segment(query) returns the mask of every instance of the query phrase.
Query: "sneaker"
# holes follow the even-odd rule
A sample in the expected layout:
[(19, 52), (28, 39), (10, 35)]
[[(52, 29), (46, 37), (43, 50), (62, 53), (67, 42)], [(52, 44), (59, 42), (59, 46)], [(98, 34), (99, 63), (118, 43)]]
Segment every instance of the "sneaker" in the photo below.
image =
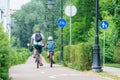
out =
[(42, 62), (41, 64), (40, 62), (40, 66), (43, 66)]

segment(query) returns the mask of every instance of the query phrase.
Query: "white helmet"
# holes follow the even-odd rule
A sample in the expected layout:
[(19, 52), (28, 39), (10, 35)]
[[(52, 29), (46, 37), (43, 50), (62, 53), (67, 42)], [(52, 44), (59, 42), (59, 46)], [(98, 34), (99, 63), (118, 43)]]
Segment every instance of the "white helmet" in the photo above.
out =
[(53, 38), (54, 37), (50, 36), (49, 35), (48, 40), (53, 40)]

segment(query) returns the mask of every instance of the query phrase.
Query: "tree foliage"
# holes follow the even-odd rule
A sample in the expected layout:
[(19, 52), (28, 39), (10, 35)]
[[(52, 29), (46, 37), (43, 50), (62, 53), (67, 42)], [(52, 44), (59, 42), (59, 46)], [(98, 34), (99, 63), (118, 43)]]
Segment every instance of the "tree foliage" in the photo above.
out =
[(7, 80), (8, 80), (8, 76), (9, 62), (9, 49), (10, 47), (9, 46), (8, 35), (4, 32), (3, 31), (1, 23), (0, 26), (0, 79)]
[(28, 42), (29, 42), (31, 35), (34, 31), (33, 32), (33, 27), (36, 25), (38, 25), (38, 27), (41, 27), (42, 25), (43, 20), (44, 8), (42, 3), (40, 2), (42, 1), (36, 2), (33, 1), (32, 3), (28, 3), (28, 4), (23, 6), (21, 10), (17, 11), (14, 15), (15, 18), (17, 22), (17, 26), (15, 28), (14, 26), (13, 33), (15, 37), (16, 35), (16, 37), (19, 41), (18, 43), (21, 45), (19, 46), (26, 47)]
[[(80, 0), (76, 0), (72, 2), (74, 3), (73, 4), (76, 6), (77, 10), (77, 14), (76, 15), (72, 17), (72, 43), (75, 44), (81, 42), (85, 42), (89, 40), (87, 40), (88, 36), (87, 33), (92, 26), (91, 27), (91, 22), (94, 21), (93, 17), (95, 17), (95, 1), (93, 0), (88, 0), (90, 1), (86, 0), (82, 1)], [(68, 25), (65, 29), (65, 36), (67, 36), (69, 32), (69, 27), (68, 27), (70, 23), (69, 22), (68, 20)], [(70, 37), (68, 36), (66, 39), (67, 39)]]

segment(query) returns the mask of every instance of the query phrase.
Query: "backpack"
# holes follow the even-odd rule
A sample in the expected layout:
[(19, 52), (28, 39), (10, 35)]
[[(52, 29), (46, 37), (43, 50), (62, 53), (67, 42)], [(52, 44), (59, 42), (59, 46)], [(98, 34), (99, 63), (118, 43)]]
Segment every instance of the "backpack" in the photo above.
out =
[(35, 36), (35, 40), (36, 42), (40, 42), (42, 39), (42, 37), (40, 33), (36, 33)]
[(50, 50), (54, 50), (54, 41), (48, 41), (47, 46), (49, 51)]

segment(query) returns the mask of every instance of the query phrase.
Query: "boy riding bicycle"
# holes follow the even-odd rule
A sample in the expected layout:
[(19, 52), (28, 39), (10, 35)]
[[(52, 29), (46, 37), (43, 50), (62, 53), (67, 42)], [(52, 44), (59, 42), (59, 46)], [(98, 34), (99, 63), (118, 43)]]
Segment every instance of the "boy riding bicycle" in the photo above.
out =
[(50, 37), (49, 35), (47, 43), (48, 55), (48, 59), (50, 57), (49, 52), (52, 51), (53, 52), (52, 57), (53, 63), (55, 63), (54, 60), (54, 50), (56, 46), (51, 35)]

